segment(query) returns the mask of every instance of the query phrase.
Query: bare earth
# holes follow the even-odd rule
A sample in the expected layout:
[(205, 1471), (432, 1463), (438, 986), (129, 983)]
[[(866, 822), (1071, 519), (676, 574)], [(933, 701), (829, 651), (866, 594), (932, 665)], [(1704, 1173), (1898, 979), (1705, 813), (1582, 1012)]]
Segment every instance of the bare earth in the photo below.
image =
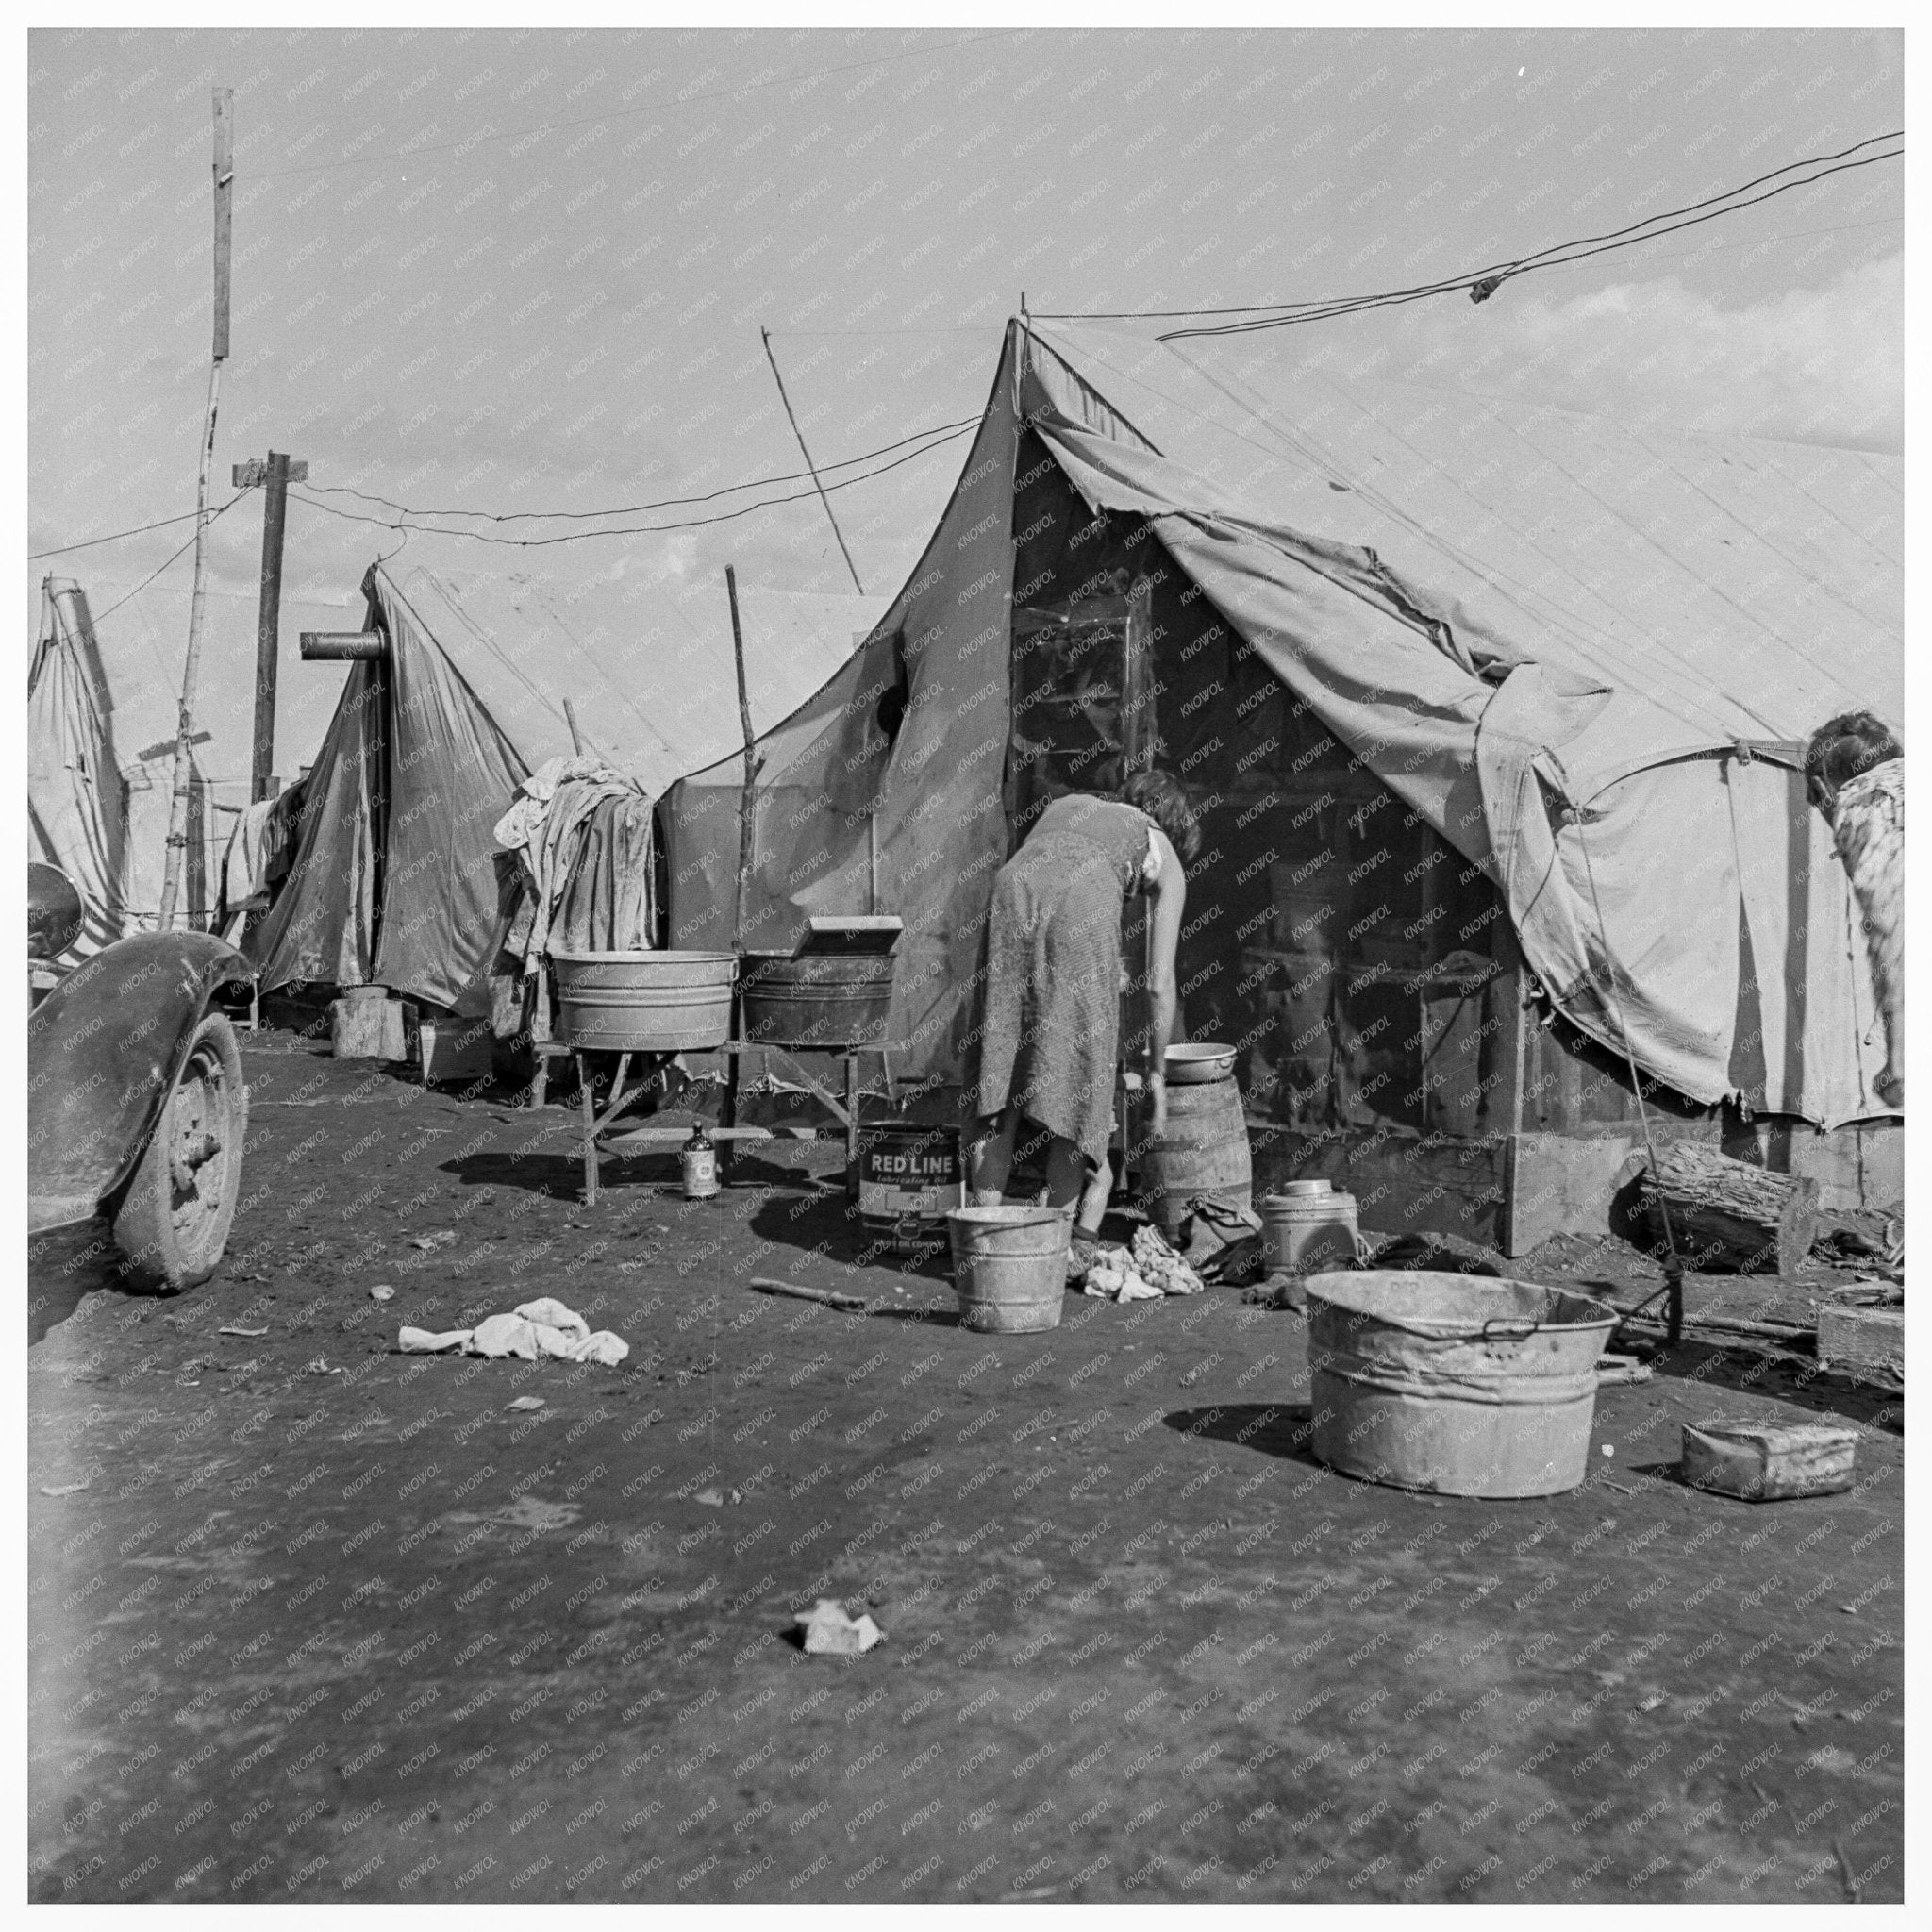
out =
[[(253, 1097), (243, 1213), (217, 1280), (175, 1301), (125, 1296), (78, 1235), (37, 1246), (30, 1296), (31, 1894), (39, 1900), (1592, 1899), (1896, 1900), (1902, 1896), (1902, 1424), (1899, 1399), (1818, 1374), (1805, 1357), (1684, 1343), (1647, 1384), (1602, 1391), (1587, 1486), (1541, 1502), (1427, 1499), (1330, 1474), (1307, 1455), (1305, 1322), (1224, 1291), (1126, 1307), (1074, 1298), (1053, 1334), (988, 1339), (958, 1327), (945, 1272), (867, 1254), (823, 1150), (789, 1143), (714, 1203), (684, 1204), (666, 1158), (607, 1164), (605, 1199), (580, 1207), (571, 1115), (426, 1092), (283, 1032), (243, 1048)], [(1679, 1424), (1715, 1414), (1845, 1419), (1859, 1428), (1855, 1492), (1756, 1507), (1675, 1484)], [(458, 1326), (548, 1293), (630, 1341), (622, 1369), (399, 1356), (398, 1325)], [(784, 1634), (817, 1594), (868, 1603), (889, 1641), (861, 1658), (805, 1657)], [(1515, 1272), (1632, 1291), (1655, 1272), (1616, 1245), (1570, 1242)], [(1691, 1307), (1804, 1315), (1806, 1283), (1696, 1282)], [(749, 1292), (755, 1273), (849, 1291), (874, 1305), (856, 1316)]]

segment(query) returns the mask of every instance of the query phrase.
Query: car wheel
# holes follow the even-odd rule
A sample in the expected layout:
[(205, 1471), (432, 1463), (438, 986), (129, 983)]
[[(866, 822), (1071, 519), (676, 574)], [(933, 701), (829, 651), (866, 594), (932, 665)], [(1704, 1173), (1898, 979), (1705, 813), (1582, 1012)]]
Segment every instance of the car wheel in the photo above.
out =
[(113, 1228), (125, 1279), (134, 1286), (179, 1291), (210, 1277), (221, 1261), (238, 1206), (247, 1104), (237, 1043), (227, 1018), (212, 1013), (202, 1019), (191, 1039), (174, 1087), (125, 1191), (114, 1211)]

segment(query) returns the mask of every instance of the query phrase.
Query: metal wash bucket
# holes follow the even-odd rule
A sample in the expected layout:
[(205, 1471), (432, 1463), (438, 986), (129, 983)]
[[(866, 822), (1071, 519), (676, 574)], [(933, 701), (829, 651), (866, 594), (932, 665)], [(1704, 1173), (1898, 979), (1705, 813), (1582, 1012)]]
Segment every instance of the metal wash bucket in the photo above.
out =
[(1346, 1473), (1403, 1489), (1491, 1498), (1544, 1496), (1576, 1488), (1585, 1474), (1596, 1389), (1595, 1365), (1618, 1317), (1601, 1302), (1539, 1285), (1447, 1273), (1369, 1271), (1315, 1274), (1307, 1281), (1314, 1453), (1325, 1464)]
[(784, 955), (748, 954), (741, 980), (744, 1032), (748, 1040), (783, 1046), (836, 1051), (856, 1045), (877, 1043), (886, 1039), (896, 961), (892, 956)]
[(711, 1050), (729, 1039), (732, 990), (738, 962), (731, 953), (689, 951), (639, 951), (635, 952), (553, 952), (550, 957), (558, 993), (561, 1029), (566, 1043), (577, 1050), (675, 1052)]
[(1006, 1334), (1038, 1332), (1058, 1327), (1061, 1317), (1072, 1222), (1072, 1210), (1051, 1207), (997, 1206), (957, 1208), (947, 1214), (961, 1325), (984, 1332)]

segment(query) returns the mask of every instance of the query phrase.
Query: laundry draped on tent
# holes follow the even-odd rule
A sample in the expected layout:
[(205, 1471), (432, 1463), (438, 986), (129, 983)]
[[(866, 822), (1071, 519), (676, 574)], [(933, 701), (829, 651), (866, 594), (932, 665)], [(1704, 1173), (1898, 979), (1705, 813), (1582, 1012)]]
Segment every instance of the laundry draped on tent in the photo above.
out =
[(651, 797), (593, 756), (569, 759), (553, 758), (518, 786), (515, 801), (492, 832), (498, 850), (511, 862), (521, 895), (503, 944), (531, 975), (551, 945), (566, 952), (649, 950), (655, 945), (656, 921)]
[[(1699, 1106), (1729, 1099), (1827, 1125), (1886, 1112), (1873, 1084), (1884, 1057), (1867, 964), (1828, 828), (1803, 797), (1802, 742), (1824, 717), (1856, 707), (1902, 717), (1902, 526), (1898, 463), (1867, 452), (1669, 433), (1488, 396), (1332, 375), (1265, 335), (1166, 343), (1091, 325), (1013, 325), (961, 483), (914, 574), (853, 663), (761, 743), (750, 943), (787, 944), (812, 912), (880, 907), (907, 920), (891, 1035), (915, 1043), (913, 1071), (957, 1080), (971, 1052), (972, 988), (990, 883), (1015, 833), (1015, 701), (1024, 683), (1020, 616), (1056, 587), (1030, 579), (1043, 493), (1070, 491), (1091, 525), (1060, 541), (1062, 579), (1087, 540), (1158, 590), (1149, 656), (1162, 758), (1205, 802), (1232, 807), (1277, 755), (1260, 721), (1282, 714), (1241, 682), (1258, 659), (1306, 729), (1323, 729), (1497, 892), (1522, 958), (1555, 1009), (1585, 1036)], [(672, 922), (681, 945), (724, 943), (736, 918), (730, 766), (722, 762), (679, 786), (667, 806)], [(1316, 797), (1294, 851), (1241, 850), (1242, 815), (1227, 809), (1219, 883), (1315, 869), (1335, 856), (1313, 834), (1335, 815)], [(1208, 1001), (1240, 970), (1208, 908), (1181, 974)], [(1427, 856), (1377, 906), (1372, 878), (1346, 942), (1366, 954)]]

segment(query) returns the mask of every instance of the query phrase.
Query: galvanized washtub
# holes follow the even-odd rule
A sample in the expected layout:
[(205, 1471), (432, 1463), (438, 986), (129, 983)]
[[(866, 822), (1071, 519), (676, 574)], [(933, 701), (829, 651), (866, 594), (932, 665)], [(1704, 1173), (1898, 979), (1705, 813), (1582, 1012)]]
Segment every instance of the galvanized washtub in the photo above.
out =
[(1534, 1284), (1449, 1273), (1362, 1271), (1318, 1274), (1307, 1279), (1314, 1453), (1324, 1464), (1353, 1474), (1404, 1489), (1491, 1498), (1544, 1496), (1575, 1488), (1585, 1475), (1596, 1390), (1595, 1365), (1618, 1319), (1613, 1309), (1591, 1298)]
[(741, 985), (744, 1031), (747, 1040), (782, 1046), (836, 1050), (885, 1041), (896, 962), (891, 954), (806, 955), (754, 953), (746, 955)]
[(736, 957), (728, 952), (636, 951), (632, 952), (550, 953), (558, 996), (563, 1041), (574, 1049), (633, 1052), (705, 1051), (722, 1046), (729, 1037)]

